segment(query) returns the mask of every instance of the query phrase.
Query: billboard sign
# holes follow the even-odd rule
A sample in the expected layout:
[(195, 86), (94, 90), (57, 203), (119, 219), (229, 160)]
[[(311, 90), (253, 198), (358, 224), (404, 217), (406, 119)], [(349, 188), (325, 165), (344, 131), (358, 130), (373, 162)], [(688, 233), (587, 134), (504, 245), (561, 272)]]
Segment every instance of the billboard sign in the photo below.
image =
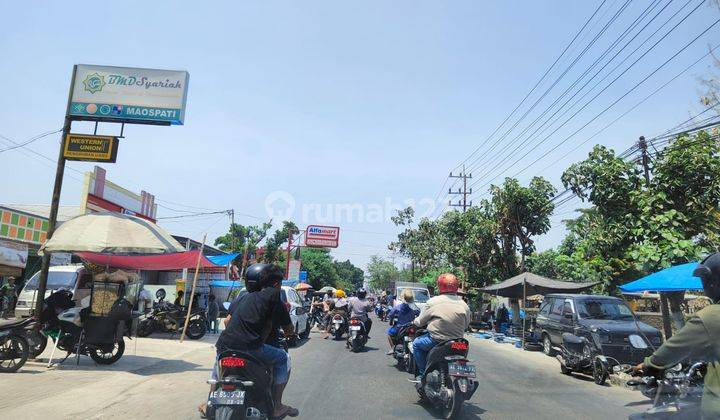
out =
[(28, 245), (10, 241), (0, 240), (0, 265), (24, 269), (28, 259)]
[(311, 247), (329, 247), (334, 248), (338, 247), (339, 241), (339, 227), (311, 225), (307, 227), (305, 238), (306, 246)]
[(117, 153), (119, 141), (117, 137), (111, 136), (88, 135), (71, 133), (67, 135), (63, 149), (63, 154), (66, 160), (103, 162), (112, 163), (116, 162)]
[(68, 116), (87, 120), (155, 124), (183, 124), (189, 77), (189, 72), (152, 69), (89, 65), (79, 64), (74, 67), (73, 85), (71, 89), (71, 98), (67, 112)]
[(299, 280), (299, 276), (301, 265), (301, 261), (297, 260), (291, 260), (289, 263), (289, 271), (287, 277), (288, 280)]

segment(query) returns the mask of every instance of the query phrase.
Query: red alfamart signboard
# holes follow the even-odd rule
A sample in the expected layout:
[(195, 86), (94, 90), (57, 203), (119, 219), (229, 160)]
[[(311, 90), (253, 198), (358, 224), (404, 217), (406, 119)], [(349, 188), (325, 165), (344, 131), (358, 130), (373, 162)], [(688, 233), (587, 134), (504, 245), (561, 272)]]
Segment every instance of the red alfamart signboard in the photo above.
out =
[(338, 247), (339, 237), (339, 227), (311, 225), (307, 227), (305, 238), (305, 245), (309, 247), (329, 247), (334, 248)]

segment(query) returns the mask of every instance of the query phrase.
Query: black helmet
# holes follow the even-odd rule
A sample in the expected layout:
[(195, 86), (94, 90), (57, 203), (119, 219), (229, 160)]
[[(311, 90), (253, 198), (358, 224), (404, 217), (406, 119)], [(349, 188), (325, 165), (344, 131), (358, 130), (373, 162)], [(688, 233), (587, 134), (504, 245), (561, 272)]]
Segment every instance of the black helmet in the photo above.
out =
[(282, 270), (277, 266), (273, 264), (252, 264), (245, 270), (245, 279), (246, 287), (249, 292), (255, 292), (267, 287), (273, 286), (278, 282), (282, 281), (283, 277)]
[(705, 258), (695, 269), (692, 275), (701, 279), (706, 296), (711, 299), (713, 303), (718, 303), (720, 300), (720, 253), (713, 253)]
[(366, 297), (367, 293), (365, 289), (362, 288), (357, 290), (356, 294), (358, 298), (363, 299)]

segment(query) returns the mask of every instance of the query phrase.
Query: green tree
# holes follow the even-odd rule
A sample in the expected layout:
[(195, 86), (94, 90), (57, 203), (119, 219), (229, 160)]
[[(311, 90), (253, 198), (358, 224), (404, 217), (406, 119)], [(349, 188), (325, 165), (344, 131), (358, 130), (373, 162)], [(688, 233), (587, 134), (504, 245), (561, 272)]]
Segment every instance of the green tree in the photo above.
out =
[(375, 288), (385, 290), (389, 287), (391, 283), (396, 281), (399, 277), (399, 271), (392, 262), (383, 259), (376, 255), (371, 257), (371, 259), (367, 267), (367, 271), (371, 285)]
[(297, 232), (298, 230), (297, 226), (292, 221), (283, 221), (282, 227), (275, 231), (273, 235), (266, 240), (265, 249), (263, 256), (263, 262), (270, 263), (277, 262), (279, 258), (284, 258), (279, 254), (282, 254), (282, 246), (287, 243), (290, 231)]
[(337, 285), (343, 289), (354, 290), (358, 289), (363, 286), (364, 278), (364, 274), (363, 270), (355, 266), (348, 260), (340, 262), (336, 261), (335, 260), (334, 265), (339, 278)]
[(328, 249), (322, 248), (301, 248), (300, 254), (301, 260), (301, 269), (308, 272), (308, 283), (316, 290), (326, 286), (336, 287), (340, 279), (337, 272), (331, 256)]
[(243, 252), (251, 254), (255, 252), (259, 243), (264, 239), (268, 231), (272, 226), (272, 221), (258, 225), (252, 225), (246, 226), (239, 224), (232, 224), (228, 233), (215, 239), (214, 245), (226, 252), (239, 252), (241, 255), (236, 259), (241, 261)]

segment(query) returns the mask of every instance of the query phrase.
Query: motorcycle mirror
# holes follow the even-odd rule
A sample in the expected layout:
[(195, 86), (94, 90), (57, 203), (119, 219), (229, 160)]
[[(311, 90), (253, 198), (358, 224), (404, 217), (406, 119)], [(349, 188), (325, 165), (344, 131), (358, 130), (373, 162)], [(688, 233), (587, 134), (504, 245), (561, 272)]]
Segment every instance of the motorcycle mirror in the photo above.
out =
[(678, 363), (678, 364), (674, 366), (667, 370), (677, 373), (678, 372), (681, 372), (683, 367), (682, 364)]
[(165, 288), (161, 288), (156, 291), (156, 298), (159, 300), (163, 300), (166, 296), (166, 291), (163, 289)]
[(230, 304), (230, 302), (223, 302), (223, 306), (225, 310), (229, 310)]
[(634, 334), (633, 334), (629, 336), (630, 345), (631, 344), (634, 348), (639, 349), (646, 349), (649, 347), (648, 346), (644, 339), (638, 335)]

